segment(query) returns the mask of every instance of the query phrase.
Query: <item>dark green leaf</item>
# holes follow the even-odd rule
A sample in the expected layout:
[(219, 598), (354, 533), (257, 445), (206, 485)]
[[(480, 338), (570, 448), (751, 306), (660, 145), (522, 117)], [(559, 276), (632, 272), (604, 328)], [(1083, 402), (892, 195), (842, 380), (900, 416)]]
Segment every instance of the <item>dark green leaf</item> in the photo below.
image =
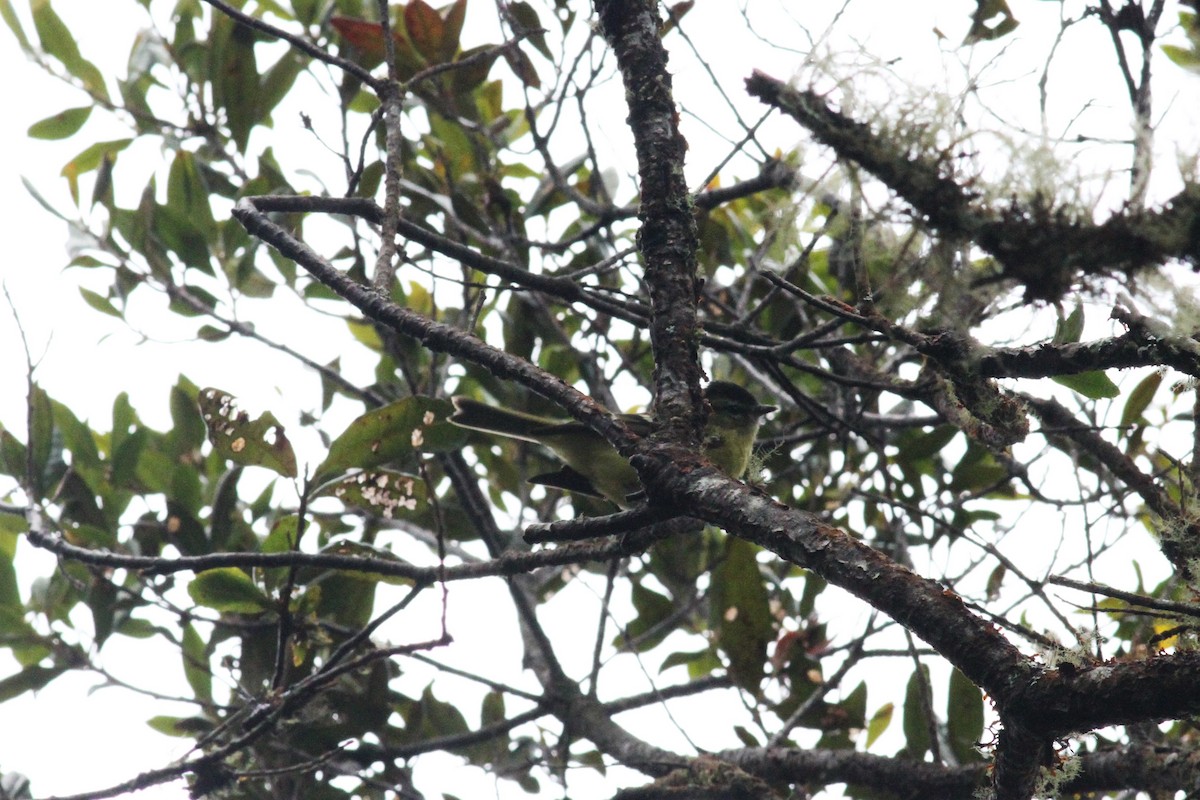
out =
[(216, 15), (211, 52), (215, 62), (212, 73), (214, 96), (218, 106), (224, 109), (233, 142), (241, 152), (245, 153), (251, 129), (261, 121), (258, 110), (259, 92), (259, 74), (254, 46), (255, 36), (253, 32), (235, 23), (226, 15)]
[(1122, 412), (1120, 423), (1120, 428), (1126, 428), (1141, 419), (1143, 414), (1153, 398), (1162, 381), (1162, 373), (1155, 371), (1141, 380), (1129, 395)]
[(67, 667), (58, 665), (47, 667), (34, 665), (26, 667), (17, 673), (0, 680), (0, 703), (10, 700), (28, 691), (39, 691), (60, 675), (67, 671)]
[(944, 448), (958, 433), (958, 429), (950, 425), (941, 425), (928, 432), (910, 431), (905, 431), (897, 438), (898, 458), (909, 463), (929, 458)]
[(282, 427), (269, 411), (252, 420), (247, 413), (237, 408), (236, 400), (233, 396), (214, 388), (201, 389), (198, 402), (201, 414), (208, 428), (208, 438), (220, 455), (239, 464), (263, 466), (287, 477), (297, 477), (295, 455)]
[[(28, 401), (29, 424), (31, 429), (31, 440), (30, 444), (32, 462), (28, 465), (34, 473), (27, 477), (34, 482), (34, 489), (37, 497), (42, 497), (58, 479), (52, 463), (62, 459), (55, 452), (55, 429), (52, 402), (44, 390), (35, 384), (31, 388), (31, 395)], [(25, 465), (22, 465), (21, 475), (25, 475)]]
[(549, 59), (553, 60), (553, 55), (546, 41), (543, 26), (535, 9), (528, 3), (523, 0), (519, 0), (509, 4), (509, 10), (516, 24), (517, 32), (530, 34), (528, 39), (542, 55)]
[(907, 684), (904, 706), (903, 729), (906, 742), (905, 751), (909, 758), (919, 761), (930, 748), (929, 706), (928, 690), (929, 670), (925, 665), (921, 665), (918, 671), (914, 671)]
[(529, 57), (521, 49), (505, 49), (503, 54), (512, 71), (522, 82), (527, 87), (536, 89), (541, 87), (540, 78)]
[[(320, 554), (354, 557), (395, 564), (408, 564), (405, 560), (389, 549), (347, 539), (341, 539), (321, 549)], [(407, 578), (391, 575), (347, 570), (339, 573), (351, 579), (368, 584), (383, 583), (394, 585), (409, 585), (413, 582)]]
[(316, 472), (314, 483), (319, 484), (350, 469), (368, 469), (409, 457), (418, 452), (442, 452), (463, 447), (467, 439), (466, 431), (445, 421), (454, 409), (448, 401), (424, 397), (411, 397), (371, 411), (359, 417), (332, 443), (328, 456)]
[[(977, 8), (972, 17), (972, 25), (964, 41), (967, 46), (983, 41), (990, 41), (1001, 38), (1012, 32), (1019, 24), (1004, 0), (976, 0)], [(999, 16), (999, 21), (992, 22)]]
[(296, 79), (308, 65), (309, 58), (290, 48), (267, 72), (263, 77), (259, 101), (260, 114), (266, 115), (270, 114), (291, 89)]
[(984, 707), (982, 694), (979, 689), (964, 676), (958, 669), (952, 669), (950, 678), (947, 711), (947, 734), (951, 748), (960, 764), (970, 763), (982, 759), (976, 748), (982, 735), (984, 726)]
[(208, 732), (214, 727), (212, 721), (202, 717), (175, 717), (160, 715), (150, 719), (146, 722), (151, 728), (166, 735), (179, 737), (192, 738)]
[(215, 237), (216, 228), (210, 205), (209, 197), (210, 191), (197, 165), (195, 155), (183, 150), (177, 152), (169, 170), (167, 188), (167, 204), (197, 235), (207, 241)]
[(758, 692), (764, 673), (768, 644), (775, 638), (764, 577), (757, 562), (758, 547), (742, 539), (727, 537), (725, 558), (713, 570), (710, 594), (712, 625), (718, 646), (728, 661), (730, 673), (736, 685), (754, 694)]
[(383, 470), (368, 470), (355, 473), (324, 485), (318, 494), (335, 497), (351, 508), (357, 508), (386, 519), (391, 519), (425, 513), (428, 503), (425, 482), (418, 476)]
[(636, 615), (622, 634), (618, 634), (615, 646), (622, 648), (634, 648), (635, 652), (643, 652), (657, 646), (672, 631), (671, 627), (662, 625), (673, 613), (674, 605), (669, 598), (651, 590), (639, 582), (632, 585), (632, 601)]

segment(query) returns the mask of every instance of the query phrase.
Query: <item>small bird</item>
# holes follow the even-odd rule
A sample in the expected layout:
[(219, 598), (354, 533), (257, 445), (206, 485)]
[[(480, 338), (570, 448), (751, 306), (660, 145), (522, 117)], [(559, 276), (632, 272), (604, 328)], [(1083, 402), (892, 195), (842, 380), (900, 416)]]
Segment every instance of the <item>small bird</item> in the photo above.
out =
[[(529, 478), (530, 483), (555, 487), (579, 494), (605, 498), (622, 508), (629, 508), (641, 490), (635, 469), (607, 441), (581, 422), (556, 420), (496, 407), (462, 396), (454, 396), (452, 401), (456, 410), (448, 420), (460, 427), (542, 444), (565, 464), (559, 470)], [(740, 478), (746, 473), (761, 418), (778, 409), (774, 406), (760, 404), (753, 394), (736, 384), (726, 381), (713, 381), (705, 388), (705, 397), (711, 408), (704, 431), (703, 452), (711, 462), (732, 477)], [(653, 424), (649, 417), (630, 414), (619, 417), (634, 433), (645, 437), (653, 431)]]

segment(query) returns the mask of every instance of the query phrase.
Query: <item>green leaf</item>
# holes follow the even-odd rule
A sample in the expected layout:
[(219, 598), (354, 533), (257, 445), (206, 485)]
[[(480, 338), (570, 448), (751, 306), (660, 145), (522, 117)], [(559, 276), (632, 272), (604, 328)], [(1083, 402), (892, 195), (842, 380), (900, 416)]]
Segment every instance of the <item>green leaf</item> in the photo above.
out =
[(463, 447), (467, 439), (466, 431), (445, 421), (454, 409), (449, 401), (415, 396), (373, 410), (359, 417), (332, 443), (328, 456), (316, 472), (314, 483), (319, 484), (352, 468), (367, 470), (421, 452), (443, 452)]
[(297, 78), (309, 64), (310, 59), (296, 51), (289, 49), (263, 76), (262, 86), (259, 97), (259, 110), (264, 116), (270, 113), (287, 94), (291, 89)]
[(293, 12), (298, 20), (305, 25), (310, 25), (316, 22), (320, 3), (316, 0), (292, 0), (291, 4)]
[[(405, 565), (409, 563), (389, 549), (345, 539), (341, 539), (319, 550), (322, 555), (332, 555), (347, 556)], [(398, 576), (346, 570), (337, 573), (363, 583), (384, 583), (392, 585), (412, 585), (412, 579)]]
[(1163, 52), (1171, 61), (1184, 68), (1196, 72), (1200, 72), (1200, 51), (1190, 48), (1186, 48), (1175, 45), (1168, 44), (1164, 44), (1161, 48)]
[(32, 50), (31, 44), (21, 25), (19, 20), (14, 11), (9, 0), (0, 0), (0, 16), (5, 22), (16, 38), (22, 50), (28, 53)]
[(220, 455), (239, 464), (266, 467), (286, 477), (297, 477), (297, 470), (295, 455), (282, 427), (269, 411), (252, 420), (246, 412), (237, 408), (236, 398), (214, 387), (201, 390), (198, 401), (201, 414), (207, 426), (209, 440)]
[(80, 286), (79, 290), (82, 297), (87, 304), (93, 308), (105, 314), (118, 318), (123, 318), (122, 312), (113, 305), (109, 299), (97, 293)]
[[(964, 40), (964, 44), (969, 45), (984, 41), (989, 41), (1001, 38), (1014, 30), (1020, 24), (1013, 15), (1005, 0), (976, 0), (977, 9), (972, 16), (972, 25)], [(996, 17), (1000, 18), (998, 22), (991, 23)]]
[(150, 719), (146, 722), (151, 728), (165, 735), (188, 738), (192, 738), (211, 731), (213, 727), (212, 721), (200, 716), (188, 717), (175, 717), (160, 715)]
[(27, 134), (30, 138), (53, 140), (68, 138), (79, 130), (89, 118), (92, 111), (92, 105), (65, 110), (37, 122), (28, 129)]
[(319, 592), (316, 607), (316, 613), (319, 618), (352, 628), (362, 627), (370, 621), (374, 607), (377, 582), (365, 580), (365, 574), (340, 571), (326, 574), (310, 588)]
[(197, 700), (204, 703), (212, 703), (212, 676), (209, 666), (205, 643), (192, 624), (184, 625), (181, 650), (185, 677)]
[(79, 200), (78, 180), (81, 175), (97, 169), (108, 160), (115, 160), (116, 154), (128, 147), (133, 139), (120, 139), (95, 143), (87, 147), (64, 165), (60, 171), (60, 175), (67, 179), (73, 200), (78, 204)]
[(74, 224), (69, 220), (49, 203), (26, 178), (22, 177), (21, 180), (24, 187), (43, 209), (60, 220), (69, 224)]
[(617, 634), (615, 646), (625, 648), (634, 647), (636, 652), (644, 652), (660, 644), (666, 636), (672, 632), (672, 627), (660, 625), (674, 613), (674, 606), (671, 599), (646, 587), (640, 581), (632, 585), (632, 602), (637, 615), (622, 632)]
[(920, 664), (919, 671), (914, 670), (907, 684), (904, 706), (903, 729), (906, 741), (906, 755), (910, 758), (919, 761), (930, 748), (929, 727), (925, 703), (922, 698), (928, 688), (929, 670), (927, 666)]
[(360, 509), (385, 519), (391, 519), (424, 513), (428, 502), (425, 483), (419, 476), (384, 470), (368, 470), (352, 474), (322, 486), (318, 494), (335, 497), (349, 507)]
[(232, 140), (240, 151), (245, 153), (250, 133), (253, 127), (260, 122), (259, 105), (259, 77), (255, 49), (255, 33), (235, 23), (227, 15), (216, 15), (209, 52), (215, 62), (211, 67), (214, 99), (219, 107), (224, 109)]
[(1006, 564), (1000, 563), (990, 573), (986, 583), (986, 596), (989, 601), (995, 601), (999, 596), (1007, 570)]
[(659, 671), (661, 673), (675, 666), (683, 666), (687, 668), (689, 677), (694, 679), (710, 675), (722, 667), (720, 661), (710, 647), (699, 651), (676, 652), (669, 655), (665, 658), (660, 666)]
[(742, 539), (727, 537), (725, 558), (713, 570), (710, 598), (713, 629), (716, 633), (717, 645), (728, 660), (730, 674), (735, 684), (749, 692), (757, 695), (764, 673), (768, 645), (774, 638), (767, 588), (756, 558), (760, 548)]
[(90, 93), (103, 100), (108, 100), (108, 93), (102, 75), (95, 65), (83, 58), (69, 28), (51, 7), (50, 0), (32, 0), (31, 9), (35, 28), (42, 46), (46, 53), (59, 60), (71, 75), (77, 78)]
[(1140, 419), (1153, 398), (1162, 381), (1162, 374), (1156, 371), (1150, 374), (1140, 381), (1130, 394), (1123, 409), (1120, 422), (1120, 428), (1126, 428), (1135, 423)]
[(200, 390), (182, 373), (170, 391), (170, 404), (171, 427), (168, 437), (172, 454), (178, 457), (185, 457), (191, 460), (195, 451), (199, 449), (205, 439), (206, 429), (204, 422), (198, 410), (197, 399)]
[(225, 613), (235, 613), (252, 614), (270, 610), (275, 606), (271, 600), (252, 580), (246, 573), (235, 567), (224, 567), (201, 572), (188, 584), (188, 593), (197, 604)]
[(949, 691), (947, 703), (947, 734), (950, 746), (960, 764), (978, 761), (982, 758), (976, 748), (984, 729), (984, 705), (981, 691), (957, 669), (952, 669), (949, 684)]
[(884, 733), (891, 723), (894, 713), (894, 703), (887, 703), (879, 708), (867, 723), (867, 734), (866, 747), (868, 748)]
[(912, 431), (904, 431), (897, 438), (898, 459), (909, 463), (931, 457), (944, 448), (958, 433), (958, 429), (950, 425), (939, 425), (928, 432)]
[(209, 200), (210, 191), (197, 166), (196, 157), (191, 153), (180, 150), (176, 155), (169, 168), (167, 190), (167, 203), (169, 208), (178, 214), (195, 233), (207, 241), (215, 238), (216, 228)]
[(0, 429), (0, 473), (16, 478), (23, 478), (26, 473), (26, 447), (7, 430)]
[(1082, 303), (1077, 303), (1073, 311), (1065, 319), (1061, 318), (1061, 310), (1059, 311), (1060, 315), (1052, 341), (1056, 345), (1080, 342), (1084, 326), (1084, 316)]
[[(30, 389), (29, 405), (31, 437), (28, 447), (32, 450), (32, 475), (28, 476), (34, 483), (35, 496), (42, 498), (60, 476), (55, 469), (55, 462), (61, 462), (61, 456), (55, 453), (55, 427), (52, 402), (44, 390), (35, 384)], [(23, 464), (21, 475), (25, 475), (25, 468)]]
[(535, 9), (528, 3), (523, 0), (509, 4), (509, 11), (516, 22), (521, 31), (530, 33), (528, 39), (540, 53), (548, 59), (553, 60), (553, 55), (546, 41), (542, 23)]
[(499, 691), (492, 691), (485, 694), (482, 704), (480, 717), (480, 721), (483, 726), (501, 722), (505, 719), (505, 695)]
[[(14, 564), (14, 559), (18, 538), (16, 534), (28, 526), (22, 515), (0, 512), (0, 609), (9, 609), (18, 620), (23, 611)], [(4, 641), (5, 631), (0, 626), (0, 641)], [(26, 627), (22, 619), (20, 623), (22, 628)], [(10, 525), (13, 529), (5, 529)]]
[(35, 665), (27, 667), (15, 674), (0, 680), (0, 704), (29, 691), (37, 691), (43, 688), (60, 675), (67, 671), (67, 667), (58, 665), (47, 667)]
[(537, 89), (541, 86), (540, 79), (532, 62), (526, 54), (521, 49), (505, 49), (503, 55), (510, 68), (526, 87)]
[(454, 704), (439, 700), (434, 694), (432, 686), (427, 686), (419, 702), (406, 716), (407, 728), (416, 732), (422, 738), (433, 738), (467, 733), (469, 728), (464, 717)]
[(1103, 371), (1090, 371), (1071, 375), (1053, 376), (1052, 380), (1090, 399), (1097, 399), (1117, 397), (1120, 393), (1119, 389)]

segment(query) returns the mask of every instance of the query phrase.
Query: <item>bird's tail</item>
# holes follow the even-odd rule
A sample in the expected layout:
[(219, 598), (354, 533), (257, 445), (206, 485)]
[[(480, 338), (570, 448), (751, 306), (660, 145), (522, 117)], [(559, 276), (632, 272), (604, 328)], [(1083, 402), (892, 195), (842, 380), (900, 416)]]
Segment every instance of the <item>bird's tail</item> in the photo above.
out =
[(466, 397), (456, 396), (451, 399), (456, 411), (449, 418), (450, 422), (461, 427), (534, 442), (540, 441), (539, 434), (560, 423), (554, 420), (492, 406)]

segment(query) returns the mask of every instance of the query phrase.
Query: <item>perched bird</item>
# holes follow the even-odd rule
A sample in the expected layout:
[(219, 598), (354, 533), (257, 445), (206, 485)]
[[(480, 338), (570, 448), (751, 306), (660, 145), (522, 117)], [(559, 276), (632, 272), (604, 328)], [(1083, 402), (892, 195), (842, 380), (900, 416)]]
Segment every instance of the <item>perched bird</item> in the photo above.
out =
[[(641, 487), (634, 469), (607, 441), (581, 422), (556, 420), (496, 407), (465, 397), (457, 396), (451, 399), (456, 410), (449, 418), (450, 422), (461, 427), (542, 444), (565, 464), (559, 470), (530, 478), (531, 483), (550, 486), (581, 494), (606, 498), (621, 508), (628, 508)], [(740, 478), (745, 474), (762, 416), (776, 410), (775, 406), (763, 405), (746, 389), (727, 381), (713, 381), (705, 388), (705, 397), (711, 408), (704, 431), (703, 450), (706, 457), (731, 477)], [(651, 419), (642, 415), (621, 415), (620, 419), (637, 435), (645, 436), (653, 432)]]

